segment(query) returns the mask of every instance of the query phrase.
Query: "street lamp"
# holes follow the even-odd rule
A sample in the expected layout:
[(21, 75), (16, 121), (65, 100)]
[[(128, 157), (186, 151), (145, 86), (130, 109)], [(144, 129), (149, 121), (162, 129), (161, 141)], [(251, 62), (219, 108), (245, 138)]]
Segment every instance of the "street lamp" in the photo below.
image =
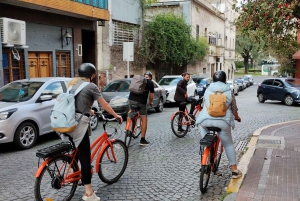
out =
[(63, 36), (64, 43), (65, 43), (67, 47), (70, 43), (72, 38), (72, 35), (66, 30), (64, 35)]

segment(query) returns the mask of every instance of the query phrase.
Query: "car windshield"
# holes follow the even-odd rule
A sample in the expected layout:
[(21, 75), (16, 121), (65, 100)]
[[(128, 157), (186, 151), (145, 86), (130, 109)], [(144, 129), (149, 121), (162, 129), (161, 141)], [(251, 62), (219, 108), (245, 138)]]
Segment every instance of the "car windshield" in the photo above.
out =
[(240, 80), (235, 80), (239, 83), (242, 83), (242, 81)]
[(160, 85), (168, 85), (172, 86), (173, 85), (177, 85), (177, 83), (181, 80), (183, 79), (180, 77), (174, 77), (172, 78), (163, 78), (157, 83)]
[(285, 82), (286, 85), (290, 87), (300, 87), (300, 79), (286, 79)]
[(115, 81), (110, 83), (104, 88), (103, 88), (102, 92), (129, 92), (129, 87), (130, 83), (125, 81)]
[(207, 80), (206, 79), (202, 79), (200, 83), (198, 84), (201, 85), (206, 85), (207, 84)]
[(9, 102), (21, 102), (26, 101), (32, 98), (33, 96), (37, 91), (44, 83), (45, 82), (32, 82), (24, 81), (22, 82), (13, 82), (6, 85), (4, 87), (0, 88), (0, 101)]
[(200, 84), (201, 82), (204, 78), (192, 78), (193, 80), (196, 84)]

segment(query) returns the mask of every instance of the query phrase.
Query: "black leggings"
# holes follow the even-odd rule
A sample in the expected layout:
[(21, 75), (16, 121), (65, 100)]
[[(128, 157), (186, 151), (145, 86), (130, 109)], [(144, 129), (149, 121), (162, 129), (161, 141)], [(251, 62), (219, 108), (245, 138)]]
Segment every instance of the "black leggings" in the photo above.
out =
[[(195, 109), (196, 103), (197, 105), (197, 100), (194, 98), (188, 97), (185, 102), (190, 103), (191, 103), (190, 114), (194, 114), (193, 113)], [(177, 105), (179, 106), (179, 110), (184, 112), (185, 110), (185, 106), (180, 104), (181, 103), (184, 101), (176, 101)]]
[(82, 177), (81, 179), (84, 185), (91, 184), (91, 180), (92, 176), (91, 171), (90, 157), (91, 155), (90, 146), (90, 142), (89, 138), (88, 131), (87, 131), (79, 146), (78, 145), (79, 155), (79, 160), (81, 164), (81, 171)]

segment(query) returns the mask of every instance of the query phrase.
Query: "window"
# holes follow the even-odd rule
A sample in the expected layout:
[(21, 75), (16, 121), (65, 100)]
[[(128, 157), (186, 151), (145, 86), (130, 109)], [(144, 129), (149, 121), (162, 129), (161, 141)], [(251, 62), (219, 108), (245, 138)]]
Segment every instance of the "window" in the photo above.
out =
[(206, 68), (203, 68), (203, 73), (206, 73)]
[(138, 43), (139, 31), (139, 27), (136, 25), (125, 23), (123, 22), (113, 21), (112, 29), (113, 31), (113, 45), (123, 45), (123, 42), (134, 42), (135, 45), (139, 44)]
[(214, 37), (209, 36), (209, 44), (214, 45), (216, 45), (216, 38)]
[(283, 87), (283, 83), (279, 80), (274, 80), (274, 81), (273, 85), (279, 87)]
[(63, 89), (60, 81), (55, 81), (57, 82), (54, 82), (48, 85), (44, 90), (41, 95), (52, 95), (52, 98), (56, 98), (59, 94), (63, 93)]
[(23, 52), (19, 51), (20, 59), (21, 60), (16, 60), (13, 56), (11, 50), (3, 50), (2, 58), (3, 62), (2, 61), (3, 67), (4, 85), (16, 80), (23, 79), (25, 78), (25, 73), (24, 56)]
[(70, 53), (68, 52), (57, 52), (56, 55), (56, 64), (57, 76), (60, 77), (71, 77), (70, 58)]
[(263, 84), (268, 85), (272, 85), (273, 83), (273, 79), (270, 79), (263, 81), (262, 85)]

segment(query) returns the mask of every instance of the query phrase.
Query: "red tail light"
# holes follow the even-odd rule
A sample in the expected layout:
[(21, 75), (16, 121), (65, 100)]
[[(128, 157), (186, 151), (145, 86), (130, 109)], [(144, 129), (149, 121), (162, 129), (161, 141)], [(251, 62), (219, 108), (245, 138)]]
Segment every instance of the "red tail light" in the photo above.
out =
[(258, 88), (261, 87), (261, 83), (259, 83), (258, 86)]

